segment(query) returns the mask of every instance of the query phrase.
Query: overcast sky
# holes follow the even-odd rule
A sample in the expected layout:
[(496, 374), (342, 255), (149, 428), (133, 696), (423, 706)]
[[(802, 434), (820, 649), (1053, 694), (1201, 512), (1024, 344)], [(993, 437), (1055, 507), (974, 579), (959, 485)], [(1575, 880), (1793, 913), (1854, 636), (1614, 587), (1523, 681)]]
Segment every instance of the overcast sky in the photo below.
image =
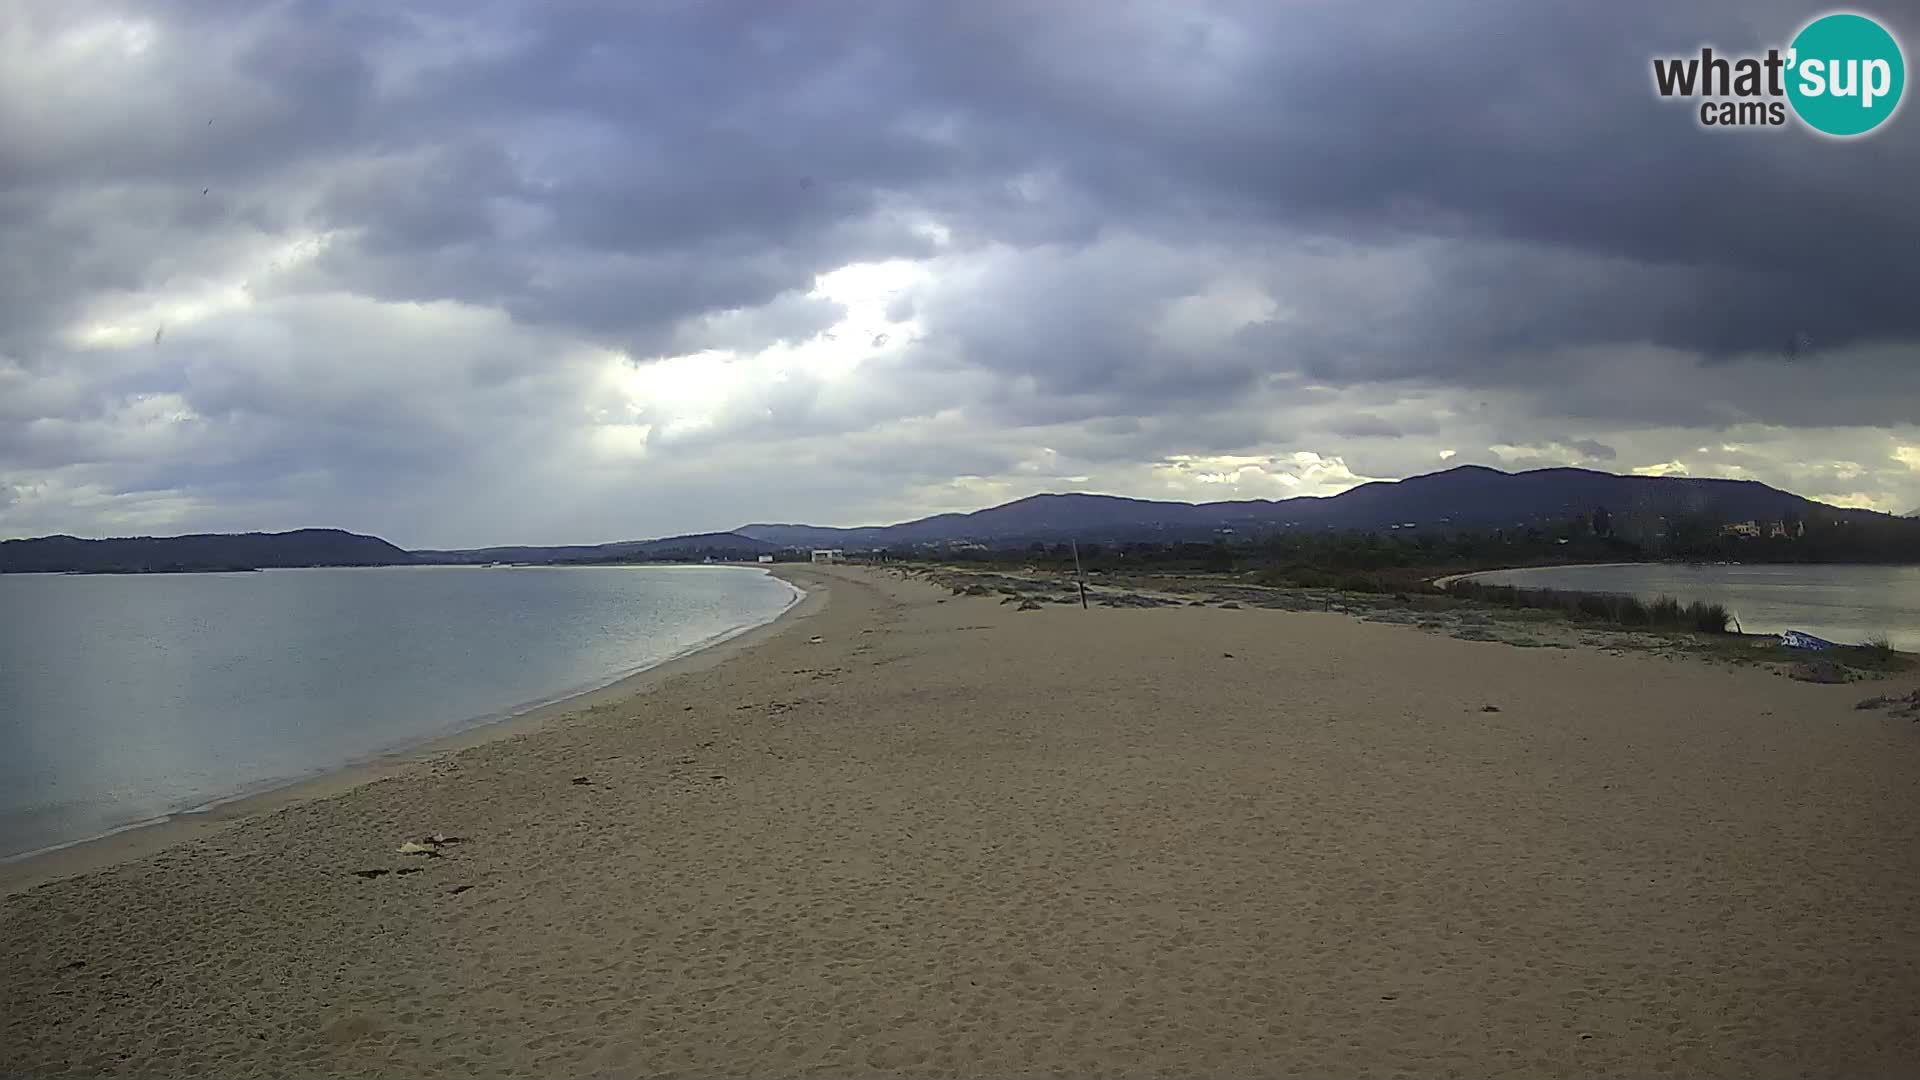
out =
[[(1782, 45), (1820, 6), (1788, 3), (1294, 2), (880, 2), (175, 3), (7, 0), (0, 7), (0, 536), (344, 527), (414, 546), (611, 541), (774, 521), (875, 524), (1067, 489), (1193, 500), (1320, 494), (1465, 463), (1749, 477), (1832, 502), (1904, 513), (1920, 505), (1920, 118), (1909, 105), (1875, 136), (1842, 143), (1801, 129), (1702, 130), (1688, 106), (1654, 98), (1650, 57)], [(1920, 27), (1887, 4), (1869, 7), (1915, 54)]]

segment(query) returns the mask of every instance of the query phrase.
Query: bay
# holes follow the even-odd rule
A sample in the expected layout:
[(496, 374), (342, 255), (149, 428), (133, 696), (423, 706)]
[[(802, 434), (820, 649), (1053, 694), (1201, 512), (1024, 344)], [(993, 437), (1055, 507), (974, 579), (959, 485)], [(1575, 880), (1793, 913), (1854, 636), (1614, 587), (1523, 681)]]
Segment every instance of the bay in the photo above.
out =
[(0, 858), (56, 846), (292, 782), (601, 686), (775, 618), (800, 596), (794, 587), (758, 569), (734, 567), (410, 567), (174, 575), (0, 575)]

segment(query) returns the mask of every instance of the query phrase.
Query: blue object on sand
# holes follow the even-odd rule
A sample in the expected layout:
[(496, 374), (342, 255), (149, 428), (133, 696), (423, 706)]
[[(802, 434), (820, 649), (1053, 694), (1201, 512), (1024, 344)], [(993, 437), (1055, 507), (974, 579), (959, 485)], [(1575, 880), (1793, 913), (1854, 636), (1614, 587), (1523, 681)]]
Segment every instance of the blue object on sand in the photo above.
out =
[(1823, 650), (1836, 647), (1834, 643), (1818, 637), (1798, 631), (1790, 630), (1780, 634), (1780, 644), (1787, 648), (1811, 650)]

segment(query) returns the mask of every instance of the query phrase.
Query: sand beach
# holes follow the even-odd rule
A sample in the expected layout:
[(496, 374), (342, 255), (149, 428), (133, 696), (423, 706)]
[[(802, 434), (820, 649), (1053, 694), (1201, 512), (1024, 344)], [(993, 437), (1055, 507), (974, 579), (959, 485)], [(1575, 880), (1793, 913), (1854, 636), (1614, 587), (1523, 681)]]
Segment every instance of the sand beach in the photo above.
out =
[(1220, 606), (1026, 609), (879, 568), (783, 570), (814, 595), (791, 616), (714, 652), (475, 736), (194, 824), (7, 870), (0, 908), (0, 1073), (33, 1075), (660, 1076), (1740, 1076), (1901, 1074), (1920, 1056), (1920, 723), (1856, 702), (1920, 684), (1820, 685), (1656, 655), (1467, 641), (1330, 613)]

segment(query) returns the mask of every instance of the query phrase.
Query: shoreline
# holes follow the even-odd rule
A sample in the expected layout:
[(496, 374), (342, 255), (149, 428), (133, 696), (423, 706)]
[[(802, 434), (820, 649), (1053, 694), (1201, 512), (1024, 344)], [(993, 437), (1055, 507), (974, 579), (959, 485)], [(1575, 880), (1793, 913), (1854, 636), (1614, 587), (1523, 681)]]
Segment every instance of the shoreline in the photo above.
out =
[(469, 726), (332, 767), (151, 820), (131, 823), (95, 836), (0, 858), (0, 899), (49, 882), (104, 869), (152, 855), (249, 819), (403, 774), (427, 762), (480, 745), (542, 730), (563, 718), (595, 708), (622, 703), (677, 675), (705, 670), (753, 648), (824, 609), (829, 601), (826, 579), (803, 570), (742, 566), (765, 571), (800, 593), (772, 619), (732, 631), (603, 684), (484, 715)]
[(1883, 707), (1859, 708), (1862, 690), (1599, 649), (1526, 648), (1321, 612), (1239, 605), (1029, 606), (879, 568), (819, 567), (793, 574), (830, 584), (831, 604), (692, 658), (704, 671), (653, 672), (646, 691), (103, 871), (44, 885), (0, 902), (0, 1060), (29, 1075), (1006, 1076), (1294, 1075), (1709, 1076), (1898, 1074), (1920, 1051), (1908, 1004), (1920, 991), (1920, 963), (1896, 943), (1920, 932), (1917, 727), (1904, 709), (1920, 671), (1874, 689)]
[(1499, 567), (1451, 574), (1429, 580), (1429, 584), (1437, 588), (1446, 589), (1450, 583), (1488, 574), (1536, 570), (1590, 569), (1650, 565), (1662, 565), (1657, 562), (1639, 561), (1634, 562), (1580, 563), (1558, 563), (1516, 567)]
[(1911, 563), (1889, 562), (1781, 562), (1776, 561), (1734, 562), (1695, 562), (1671, 559), (1651, 559), (1645, 560), (1596, 563), (1551, 563), (1523, 566), (1497, 567), (1451, 574), (1428, 580), (1429, 584), (1443, 589), (1451, 582), (1487, 574), (1529, 571), (1651, 566), (1684, 566), (1701, 567), (1724, 566), (1743, 566), (1758, 567), (1767, 566), (1818, 567), (1822, 566), (1903, 567), (1915, 565)]

